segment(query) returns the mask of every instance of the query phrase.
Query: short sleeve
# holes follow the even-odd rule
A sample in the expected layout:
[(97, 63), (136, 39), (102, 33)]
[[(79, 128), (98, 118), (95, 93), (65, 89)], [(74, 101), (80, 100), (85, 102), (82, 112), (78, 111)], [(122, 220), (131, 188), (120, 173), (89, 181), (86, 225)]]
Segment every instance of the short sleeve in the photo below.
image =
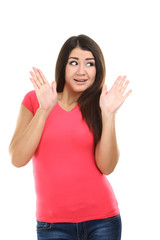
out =
[(24, 96), (22, 103), (22, 105), (23, 105), (35, 115), (36, 112), (39, 107), (39, 103), (35, 92), (34, 90), (29, 92)]

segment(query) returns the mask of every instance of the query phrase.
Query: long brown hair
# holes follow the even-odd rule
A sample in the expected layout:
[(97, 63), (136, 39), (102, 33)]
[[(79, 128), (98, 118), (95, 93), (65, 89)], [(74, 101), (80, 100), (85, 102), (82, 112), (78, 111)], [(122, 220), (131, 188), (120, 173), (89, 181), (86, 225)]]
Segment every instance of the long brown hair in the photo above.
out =
[(95, 146), (100, 139), (102, 130), (102, 126), (101, 111), (99, 105), (99, 100), (103, 84), (104, 84), (105, 78), (105, 63), (103, 55), (101, 50), (97, 43), (92, 39), (89, 37), (85, 35), (80, 35), (76, 36), (73, 36), (68, 39), (64, 44), (61, 49), (57, 59), (56, 66), (55, 75), (55, 79), (57, 83), (57, 92), (62, 92), (65, 84), (65, 70), (68, 59), (70, 53), (74, 48), (79, 47), (83, 50), (91, 51), (95, 59), (96, 71), (96, 75), (94, 83), (87, 89), (81, 94), (78, 100), (78, 104), (80, 108), (82, 115), (91, 131), (92, 131), (94, 136)]

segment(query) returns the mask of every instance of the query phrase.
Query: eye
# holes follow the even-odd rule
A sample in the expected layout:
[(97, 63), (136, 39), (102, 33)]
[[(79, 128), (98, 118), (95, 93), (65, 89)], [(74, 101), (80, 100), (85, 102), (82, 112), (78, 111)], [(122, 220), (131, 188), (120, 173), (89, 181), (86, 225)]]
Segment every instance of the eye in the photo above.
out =
[(95, 66), (95, 63), (91, 62), (87, 62), (87, 64), (85, 65), (90, 66)]
[(75, 61), (71, 61), (69, 64), (75, 66), (79, 64)]

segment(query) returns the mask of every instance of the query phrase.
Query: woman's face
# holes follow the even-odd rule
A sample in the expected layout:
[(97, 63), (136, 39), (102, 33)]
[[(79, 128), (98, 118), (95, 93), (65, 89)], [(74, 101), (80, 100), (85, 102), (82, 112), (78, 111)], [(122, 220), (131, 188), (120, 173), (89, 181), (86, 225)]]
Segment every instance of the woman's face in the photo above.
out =
[(93, 84), (95, 80), (96, 72), (95, 59), (92, 53), (92, 52), (84, 50), (78, 47), (75, 47), (71, 52), (69, 56), (68, 61), (66, 65), (65, 74), (65, 87), (66, 87), (71, 91), (77, 93), (83, 92)]

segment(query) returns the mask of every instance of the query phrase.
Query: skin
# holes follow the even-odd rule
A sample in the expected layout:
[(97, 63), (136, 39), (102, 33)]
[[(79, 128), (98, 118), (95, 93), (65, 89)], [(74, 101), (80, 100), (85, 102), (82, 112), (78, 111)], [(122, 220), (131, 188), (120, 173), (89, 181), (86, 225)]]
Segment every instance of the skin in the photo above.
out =
[(58, 99), (60, 106), (65, 109), (68, 110), (72, 109), (77, 103), (77, 100), (83, 91), (84, 91), (93, 84), (96, 74), (96, 70), (94, 57), (90, 51), (84, 51), (79, 48), (76, 48), (71, 51), (66, 67), (65, 74), (65, 84), (64, 89), (62, 94), (59, 94)]
[(105, 174), (105, 175), (109, 175), (113, 171), (117, 164), (119, 159), (119, 151), (117, 143), (115, 125), (115, 116), (117, 111), (121, 106), (132, 91), (130, 89), (126, 94), (125, 92), (129, 82), (130, 81), (126, 80), (127, 76), (119, 76), (110, 90), (107, 93), (107, 88), (106, 84), (104, 84), (100, 98), (100, 106), (102, 113), (102, 133), (101, 138), (99, 142), (96, 147), (95, 154), (95, 158), (97, 166), (101, 172)]
[[(75, 48), (70, 53), (65, 73), (65, 84), (63, 92), (57, 94), (56, 89), (56, 83), (54, 82), (50, 85), (41, 70), (35, 68), (30, 72), (31, 76), (30, 79), (34, 87), (40, 105), (34, 117), (29, 110), (22, 105), (21, 106), (16, 128), (10, 144), (9, 149), (13, 165), (17, 167), (21, 167), (25, 165), (29, 162), (38, 146), (44, 127), (46, 119), (58, 101), (59, 104), (64, 110), (69, 111), (73, 109), (77, 104), (77, 100), (83, 91), (93, 84), (96, 74), (96, 70), (94, 57), (90, 51), (85, 51), (79, 48)], [(100, 140), (95, 149), (95, 162), (98, 168), (103, 174), (108, 175), (114, 170), (119, 158), (119, 152), (117, 144), (115, 126), (115, 116), (117, 111), (132, 91), (125, 92), (129, 83), (126, 76), (119, 76), (111, 89), (107, 93), (107, 86), (104, 84), (99, 102), (102, 113), (102, 135)]]

